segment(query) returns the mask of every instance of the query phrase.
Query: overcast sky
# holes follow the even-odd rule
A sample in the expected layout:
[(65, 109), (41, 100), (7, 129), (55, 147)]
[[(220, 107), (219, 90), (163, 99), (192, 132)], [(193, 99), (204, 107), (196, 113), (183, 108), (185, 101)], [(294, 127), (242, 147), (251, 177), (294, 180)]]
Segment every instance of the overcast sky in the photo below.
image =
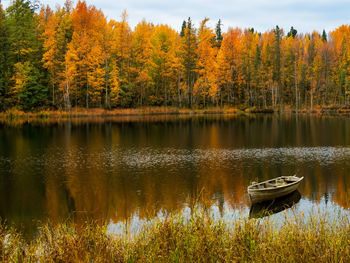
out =
[[(350, 24), (350, 0), (87, 0), (87, 3), (94, 5), (102, 10), (107, 17), (119, 20), (123, 10), (126, 9), (129, 16), (129, 23), (133, 27), (144, 18), (148, 21), (158, 24), (163, 23), (170, 25), (177, 30), (180, 30), (182, 22), (190, 16), (196, 25), (205, 17), (210, 18), (210, 25), (214, 26), (220, 17), (222, 21), (224, 31), (228, 28), (237, 26), (242, 28), (253, 27), (259, 31), (266, 31), (278, 25), (288, 31), (292, 25), (299, 32), (310, 32), (315, 29), (320, 32), (324, 29), (328, 32), (343, 24)], [(53, 9), (57, 3), (62, 5), (65, 0), (41, 0), (41, 4), (49, 4)], [(1, 0), (5, 7), (9, 5), (10, 0)]]

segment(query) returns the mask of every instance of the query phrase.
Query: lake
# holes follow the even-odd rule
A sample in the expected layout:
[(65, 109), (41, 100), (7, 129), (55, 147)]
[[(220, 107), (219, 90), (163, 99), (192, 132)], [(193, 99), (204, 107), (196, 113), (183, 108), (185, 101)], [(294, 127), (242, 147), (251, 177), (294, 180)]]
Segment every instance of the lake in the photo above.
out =
[(39, 222), (61, 222), (70, 218), (79, 223), (91, 218), (101, 222), (127, 222), (131, 220), (154, 218), (160, 211), (179, 212), (197, 202), (214, 207), (220, 215), (229, 209), (249, 212), (250, 206), (246, 188), (253, 181), (260, 181), (283, 175), (296, 175), (305, 177), (299, 188), (301, 199), (295, 206), (299, 211), (306, 212), (314, 206), (337, 208), (344, 210), (349, 209), (350, 165), (350, 118), (339, 116), (298, 115), (290, 114), (245, 116), (225, 115), (120, 117), (84, 119), (74, 119), (70, 121), (48, 121), (17, 124), (0, 123), (0, 218), (19, 227), (29, 236), (33, 235)]

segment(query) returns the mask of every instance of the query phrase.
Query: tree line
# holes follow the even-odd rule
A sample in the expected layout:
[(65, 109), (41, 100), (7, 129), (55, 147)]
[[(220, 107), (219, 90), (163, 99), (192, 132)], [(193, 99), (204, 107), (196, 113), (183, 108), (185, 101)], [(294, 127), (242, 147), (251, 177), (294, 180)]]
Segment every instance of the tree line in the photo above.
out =
[(73, 107), (92, 108), (96, 107), (109, 109), (118, 107), (122, 108), (152, 106), (170, 106), (196, 108), (203, 108), (212, 106), (245, 107), (277, 107), (287, 105), (298, 109), (330, 105), (344, 106), (350, 103), (350, 25), (343, 25), (330, 32), (299, 33), (293, 27), (286, 33), (277, 26), (271, 30), (261, 33), (253, 29), (228, 28), (227, 32), (223, 33), (220, 19), (214, 29), (208, 26), (208, 18), (203, 19), (197, 29), (189, 17), (178, 32), (166, 24), (154, 25), (142, 19), (133, 30), (128, 23), (127, 13), (123, 12), (119, 21), (108, 20), (102, 11), (80, 0), (74, 8), (71, 0), (53, 10), (48, 6), (39, 7), (36, 1), (20, 0), (13, 0), (5, 11), (0, 4), (0, 111), (15, 107), (23, 110), (46, 109), (62, 109), (69, 110)]

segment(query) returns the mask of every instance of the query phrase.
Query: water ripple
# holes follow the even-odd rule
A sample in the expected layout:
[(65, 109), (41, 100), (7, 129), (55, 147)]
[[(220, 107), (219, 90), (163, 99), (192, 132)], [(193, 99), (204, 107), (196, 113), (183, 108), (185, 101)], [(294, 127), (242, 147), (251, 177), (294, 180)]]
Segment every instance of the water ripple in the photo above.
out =
[(140, 168), (144, 168), (179, 167), (183, 165), (194, 164), (199, 164), (210, 166), (229, 166), (239, 162), (244, 162), (248, 165), (253, 162), (276, 164), (285, 164), (315, 162), (325, 166), (341, 162), (349, 163), (350, 159), (350, 147), (287, 147), (283, 148), (263, 148), (241, 149), (186, 149), (164, 148), (160, 149), (148, 148), (134, 148), (124, 149), (120, 148), (110, 149), (102, 149), (90, 152), (85, 149), (78, 148), (66, 150), (58, 148), (50, 153), (35, 154), (28, 156), (19, 156), (15, 159), (0, 156), (0, 169), (8, 169), (9, 167), (28, 166), (34, 165), (42, 167), (55, 167), (59, 166), (58, 169), (72, 168), (97, 169), (113, 169), (117, 167)]
[[(262, 162), (267, 161), (271, 163), (315, 162), (319, 162), (322, 165), (329, 165), (336, 162), (346, 161), (350, 160), (350, 147), (294, 147), (292, 148), (267, 148), (245, 149), (193, 149), (195, 150), (169, 148), (163, 149), (142, 148), (136, 149), (118, 149), (103, 151), (97, 154), (89, 154), (76, 152), (68, 154), (69, 158), (63, 163), (73, 165), (67, 160), (75, 160), (76, 166), (85, 166), (93, 163), (96, 166), (110, 167), (117, 166), (127, 166), (133, 168), (167, 167), (176, 165), (180, 165), (192, 163), (203, 163), (209, 165), (220, 165), (240, 161)], [(97, 159), (102, 161), (95, 161)]]

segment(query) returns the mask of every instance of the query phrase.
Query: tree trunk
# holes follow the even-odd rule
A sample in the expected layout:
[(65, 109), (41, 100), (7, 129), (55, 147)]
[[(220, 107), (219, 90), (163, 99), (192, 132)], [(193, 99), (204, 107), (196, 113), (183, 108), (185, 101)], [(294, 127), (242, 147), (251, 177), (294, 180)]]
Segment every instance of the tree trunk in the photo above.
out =
[(180, 82), (180, 72), (178, 69), (178, 82), (177, 86), (178, 90), (178, 105), (181, 109), (182, 106), (181, 99)]
[(65, 63), (66, 75), (66, 85), (64, 97), (65, 110), (69, 112), (71, 111), (71, 105), (69, 95), (69, 81), (67, 73), (67, 63)]
[(295, 89), (295, 101), (296, 109), (298, 109), (298, 87), (297, 72), (297, 64), (295, 60), (294, 67), (294, 73)]
[(108, 70), (108, 61), (106, 57), (105, 59), (105, 107), (108, 109), (110, 109), (109, 97), (108, 90), (109, 75)]
[(273, 109), (275, 106), (275, 91), (274, 93), (275, 89), (275, 88), (273, 84), (271, 86), (271, 101)]
[(52, 103), (54, 107), (55, 103), (55, 85), (53, 82), (52, 87), (52, 97), (53, 95), (52, 99)]
[(143, 89), (142, 84), (141, 82), (140, 89), (140, 102), (142, 108), (143, 105)]
[(88, 80), (88, 76), (85, 77), (87, 77), (86, 84), (86, 107), (88, 110), (89, 106), (89, 89)]
[(311, 88), (310, 97), (310, 106), (312, 110), (313, 108), (313, 91)]

